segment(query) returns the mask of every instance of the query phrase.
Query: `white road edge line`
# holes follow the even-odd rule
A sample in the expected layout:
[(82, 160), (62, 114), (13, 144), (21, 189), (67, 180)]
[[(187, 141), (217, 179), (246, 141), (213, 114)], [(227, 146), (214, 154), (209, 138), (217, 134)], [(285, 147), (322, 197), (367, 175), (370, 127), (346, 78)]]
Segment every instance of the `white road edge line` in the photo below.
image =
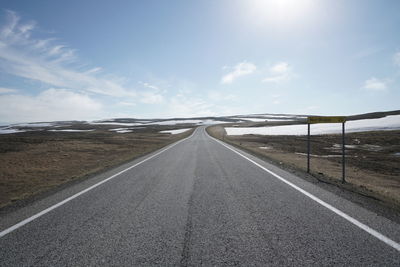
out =
[(308, 192), (292, 183), (275, 173), (271, 171), (249, 158), (232, 148), (222, 142), (218, 140), (206, 133), (206, 135), (215, 141), (244, 158), (275, 177), (298, 191), (315, 201), (321, 205), (335, 213), (358, 227), (378, 239), (400, 252), (400, 244), (394, 241), (375, 230), (343, 212)]
[(91, 190), (106, 182), (135, 167), (157, 156), (173, 147), (182, 142), (192, 137), (198, 129), (197, 127), (192, 134), (188, 137), (178, 141), (170, 145), (164, 149), (149, 157), (111, 176), (85, 189), (69, 197), (58, 203), (51, 206), (32, 216), (23, 220), (16, 224), (0, 232), (0, 238), (25, 225), (40, 217), (53, 210), (65, 204), (70, 201)]

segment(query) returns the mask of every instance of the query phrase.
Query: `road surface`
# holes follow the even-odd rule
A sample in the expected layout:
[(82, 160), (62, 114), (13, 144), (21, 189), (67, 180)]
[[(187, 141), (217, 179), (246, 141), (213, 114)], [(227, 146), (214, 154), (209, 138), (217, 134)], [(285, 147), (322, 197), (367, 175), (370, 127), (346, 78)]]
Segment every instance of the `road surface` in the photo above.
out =
[(400, 228), (397, 224), (243, 152), (235, 152), (232, 147), (224, 145), (208, 136), (202, 128), (198, 128), (192, 136), (171, 146), (65, 190), (13, 213), (2, 216), (0, 240), (0, 266), (146, 266), (155, 265), (174, 266), (221, 265), (264, 266), (287, 265), (355, 265), (400, 266)]

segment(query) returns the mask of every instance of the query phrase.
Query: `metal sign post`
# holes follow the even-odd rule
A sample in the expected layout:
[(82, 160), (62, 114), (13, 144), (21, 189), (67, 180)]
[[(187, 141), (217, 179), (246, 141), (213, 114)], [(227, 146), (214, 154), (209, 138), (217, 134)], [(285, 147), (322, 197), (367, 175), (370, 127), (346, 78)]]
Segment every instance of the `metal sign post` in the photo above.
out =
[(310, 123), (308, 123), (308, 139), (306, 140), (308, 140), (307, 144), (308, 142), (307, 149), (307, 173), (310, 173), (310, 152), (311, 154), (310, 148), (311, 150), (310, 145)]
[(310, 126), (311, 124), (324, 123), (342, 123), (342, 183), (345, 183), (345, 127), (346, 117), (341, 116), (331, 117), (313, 116), (315, 117), (308, 117), (307, 124), (308, 122), (308, 128), (307, 149), (307, 173), (310, 173), (310, 155), (311, 151), (310, 138)]
[(345, 183), (345, 122), (342, 122), (342, 183)]

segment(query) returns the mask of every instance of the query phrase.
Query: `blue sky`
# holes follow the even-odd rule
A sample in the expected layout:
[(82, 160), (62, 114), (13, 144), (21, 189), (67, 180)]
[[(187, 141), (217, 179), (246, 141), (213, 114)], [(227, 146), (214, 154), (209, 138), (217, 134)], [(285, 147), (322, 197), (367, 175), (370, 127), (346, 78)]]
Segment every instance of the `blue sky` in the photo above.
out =
[(257, 113), (291, 113), (295, 114), (344, 115), (376, 111), (400, 109), (400, 1), (362, 0), (262, 0), (144, 1), (1, 1), (0, 16), (0, 123), (61, 120), (88, 120), (121, 117), (153, 118), (231, 115)]

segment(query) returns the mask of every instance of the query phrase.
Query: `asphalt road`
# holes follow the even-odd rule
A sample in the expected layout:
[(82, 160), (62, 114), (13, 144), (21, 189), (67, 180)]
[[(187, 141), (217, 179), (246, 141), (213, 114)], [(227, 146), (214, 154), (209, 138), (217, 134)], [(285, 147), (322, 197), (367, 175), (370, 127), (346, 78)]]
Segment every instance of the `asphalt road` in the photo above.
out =
[[(400, 226), (393, 222), (243, 152), (239, 154), (209, 137), (200, 127), (191, 137), (172, 146), (51, 196), (32, 205), (1, 217), (0, 252), (0, 266), (138, 266), (162, 265), (166, 266), (221, 265), (263, 266), (288, 265), (355, 265), (400, 266)], [(10, 229), (14, 225), (25, 218), (29, 220)], [(90, 189), (79, 194), (85, 187)]]

